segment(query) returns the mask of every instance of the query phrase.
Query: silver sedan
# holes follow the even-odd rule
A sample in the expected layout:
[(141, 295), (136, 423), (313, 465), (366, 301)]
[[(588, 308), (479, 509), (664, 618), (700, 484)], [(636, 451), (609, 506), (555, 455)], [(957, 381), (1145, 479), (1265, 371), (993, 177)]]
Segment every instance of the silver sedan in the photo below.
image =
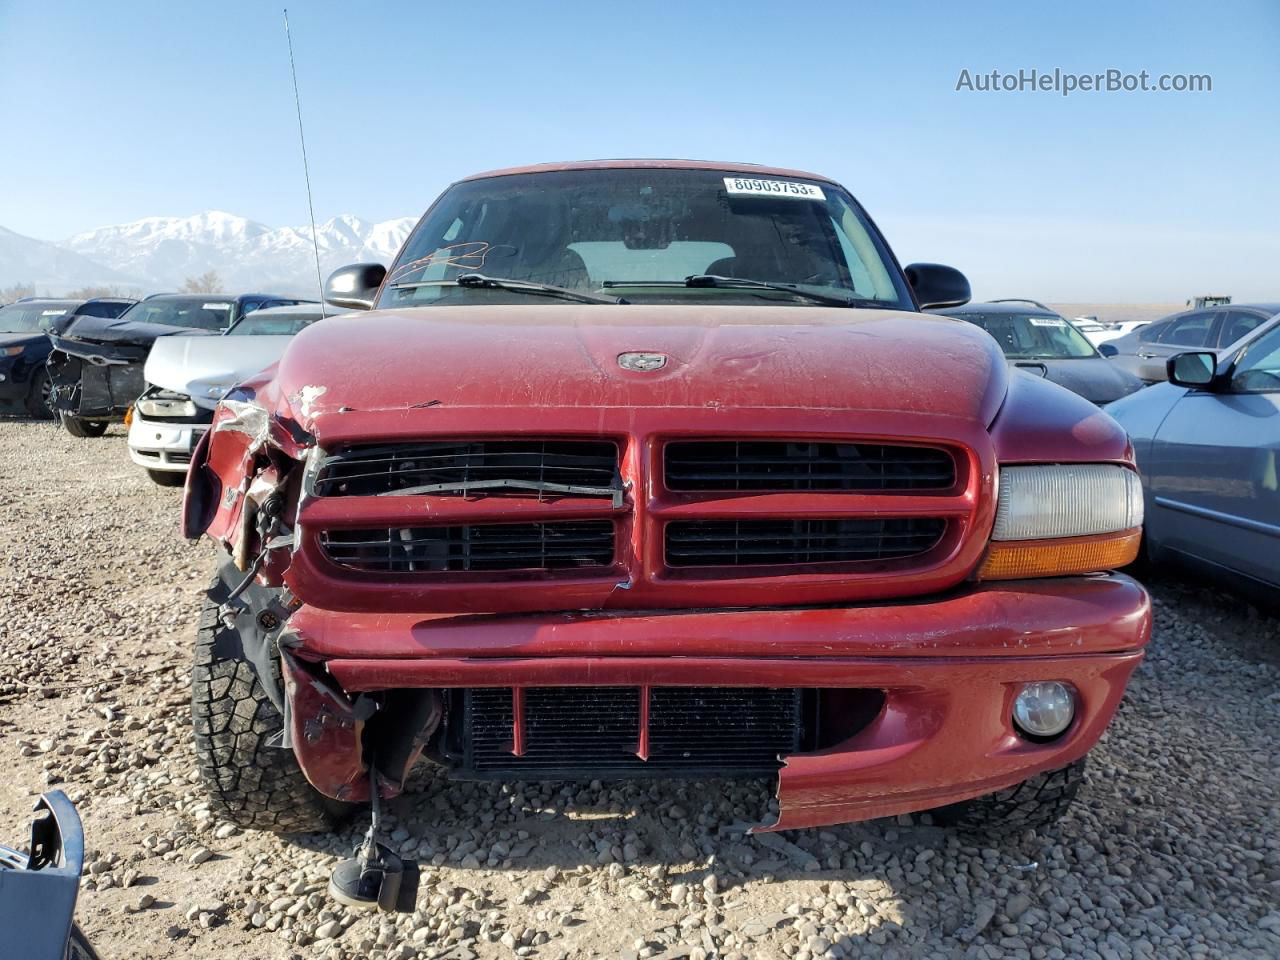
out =
[(1168, 381), (1111, 403), (1105, 409), (1128, 430), (1134, 444), (1144, 489), (1146, 543), (1150, 559), (1181, 561), (1230, 582), (1280, 589), (1280, 352), (1280, 319), (1278, 315), (1260, 326), (1226, 352), (1185, 352), (1167, 360)]

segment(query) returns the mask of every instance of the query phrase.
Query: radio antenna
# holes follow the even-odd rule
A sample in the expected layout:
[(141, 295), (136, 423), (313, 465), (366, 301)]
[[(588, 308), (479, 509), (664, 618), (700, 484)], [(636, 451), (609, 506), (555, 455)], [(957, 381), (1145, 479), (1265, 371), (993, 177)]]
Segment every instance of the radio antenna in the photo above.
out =
[(300, 142), (312, 237), (321, 316), (325, 317), (324, 288), (321, 270), (317, 231), (314, 210), (305, 139), (293, 47), (286, 7), (283, 11), (285, 29), (288, 48)]

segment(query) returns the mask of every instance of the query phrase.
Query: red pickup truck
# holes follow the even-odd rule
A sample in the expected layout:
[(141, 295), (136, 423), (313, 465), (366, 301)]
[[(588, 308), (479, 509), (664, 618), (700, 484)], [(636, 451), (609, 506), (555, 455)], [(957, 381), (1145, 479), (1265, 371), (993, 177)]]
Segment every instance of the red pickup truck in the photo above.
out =
[(900, 267), (868, 215), (842, 186), (817, 174), (739, 164), (649, 160), (587, 162), (493, 171), (452, 184), (427, 212), (391, 266), (352, 265), (329, 278), (328, 301), (369, 311), (324, 319), (300, 333), (275, 368), (228, 394), (193, 458), (184, 501), (184, 534), (211, 537), (223, 548), (195, 646), (194, 725), (204, 779), (220, 817), (271, 830), (321, 829), (353, 804), (395, 795), (421, 757), (462, 778), (776, 777), (779, 816), (759, 829), (806, 827), (930, 810), (937, 821), (990, 832), (1044, 824), (1059, 815), (1079, 787), (1085, 757), (1113, 716), (1150, 633), (1150, 602), (1141, 585), (1115, 571), (1136, 555), (1143, 502), (1127, 435), (1101, 410), (1050, 381), (1009, 370), (997, 344), (975, 325), (920, 310), (966, 302), (970, 285), (958, 271), (931, 263)]

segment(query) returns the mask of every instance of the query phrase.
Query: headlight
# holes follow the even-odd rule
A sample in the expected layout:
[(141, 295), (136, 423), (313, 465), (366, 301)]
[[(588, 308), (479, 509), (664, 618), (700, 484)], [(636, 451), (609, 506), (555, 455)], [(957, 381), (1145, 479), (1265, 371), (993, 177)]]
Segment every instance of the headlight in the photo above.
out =
[(19, 345), (0, 348), (0, 356), (14, 357), (20, 355), (25, 349), (25, 345)]
[(981, 580), (1073, 574), (1110, 569), (1128, 564), (1136, 557), (1143, 518), (1142, 488), (1138, 475), (1128, 467), (1106, 464), (1013, 466), (1000, 469), (997, 512), (988, 556), (978, 576)]
[(197, 408), (192, 400), (184, 395), (165, 391), (145, 394), (135, 402), (135, 407), (138, 414), (145, 417), (194, 417), (197, 413)]

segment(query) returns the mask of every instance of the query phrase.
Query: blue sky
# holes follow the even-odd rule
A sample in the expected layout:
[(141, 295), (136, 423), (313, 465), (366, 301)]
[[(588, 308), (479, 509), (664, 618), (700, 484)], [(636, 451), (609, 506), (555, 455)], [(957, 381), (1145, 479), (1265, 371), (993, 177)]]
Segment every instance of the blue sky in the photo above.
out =
[[(290, 8), (318, 218), (348, 211), (372, 220), (419, 213), (452, 178), (479, 170), (539, 160), (611, 156), (673, 156), (746, 160), (816, 170), (844, 182), (876, 218), (901, 259), (950, 262), (969, 273), (979, 296), (1022, 295), (1049, 299), (1180, 300), (1195, 292), (1226, 290), (1241, 298), (1279, 295), (1280, 1), (1230, 0), (1218, 3), (766, 3), (521, 3), (295, 2)], [(99, 225), (220, 208), (273, 225), (306, 222), (306, 209), (280, 5), (260, 0), (194, 2), (0, 0), (0, 109), (7, 143), (0, 150), (0, 226), (52, 241)], [(1016, 72), (1020, 69), (1211, 74), (1209, 93), (957, 93), (960, 70)]]

